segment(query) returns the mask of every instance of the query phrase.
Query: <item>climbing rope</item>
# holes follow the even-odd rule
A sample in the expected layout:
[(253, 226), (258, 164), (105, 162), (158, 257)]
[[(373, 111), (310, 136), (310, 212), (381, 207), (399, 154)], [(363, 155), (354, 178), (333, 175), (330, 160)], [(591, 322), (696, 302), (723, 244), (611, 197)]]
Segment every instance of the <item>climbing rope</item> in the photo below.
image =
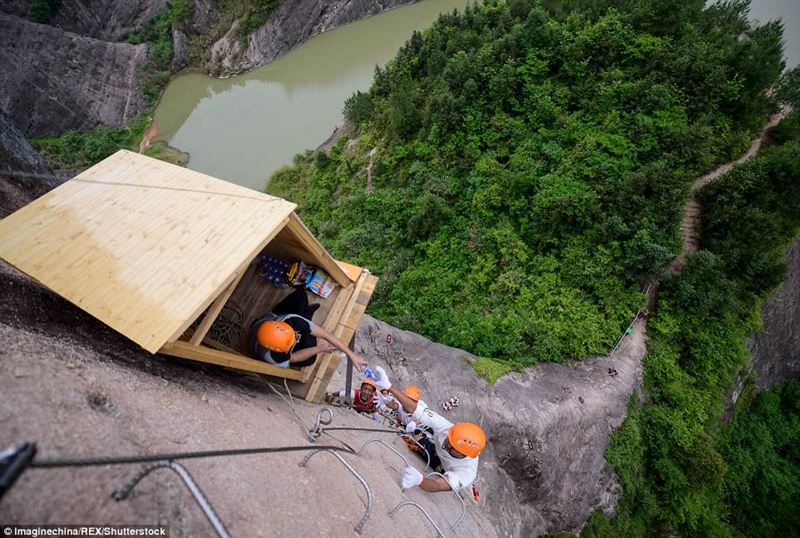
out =
[(240, 346), (244, 320), (244, 315), (242, 309), (234, 302), (228, 301), (221, 311), (219, 315), (212, 325), (208, 333), (210, 338), (231, 348), (236, 349)]

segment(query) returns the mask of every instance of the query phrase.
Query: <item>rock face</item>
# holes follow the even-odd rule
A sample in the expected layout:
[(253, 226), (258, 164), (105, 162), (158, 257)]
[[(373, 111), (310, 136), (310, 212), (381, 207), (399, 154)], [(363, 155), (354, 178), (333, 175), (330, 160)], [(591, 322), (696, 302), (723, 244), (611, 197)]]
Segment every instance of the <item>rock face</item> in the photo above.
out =
[(167, 6), (167, 0), (93, 0), (89, 3), (85, 0), (63, 0), (55, 17), (51, 24), (67, 31), (107, 41), (117, 41), (134, 32), (139, 30), (155, 15)]
[(0, 13), (8, 14), (23, 17), (27, 16), (29, 9), (29, 0), (4, 0), (0, 5)]
[(212, 46), (212, 57), (206, 69), (213, 74), (228, 74), (258, 67), (272, 61), (310, 38), (323, 32), (401, 5), (413, 3), (419, 0), (329, 0), (322, 2), (318, 0), (296, 0), (291, 2), (283, 1), (278, 9), (270, 17), (268, 22), (252, 34), (247, 43), (243, 45), (238, 38), (235, 24), (227, 34)]
[(144, 109), (144, 98), (139, 83), (139, 75), (147, 57), (147, 45), (133, 45), (121, 43), (110, 43), (82, 36), (49, 26), (35, 23), (14, 16), (0, 15), (0, 85), (3, 89), (0, 99), (0, 109), (29, 137), (57, 134), (70, 129), (89, 129), (102, 125), (122, 127)]
[[(55, 18), (48, 24), (70, 32), (107, 41), (117, 41), (129, 34), (139, 30), (157, 13), (166, 7), (168, 0), (61, 0)], [(33, 2), (29, 0), (10, 0), (0, 7), (0, 12), (22, 17), (26, 17)]]
[[(517, 374), (507, 375), (492, 385), (479, 378), (465, 362), (476, 358), (461, 350), (436, 344), (416, 334), (400, 330), (365, 315), (356, 334), (356, 349), (377, 362), (383, 362), (393, 383), (401, 387), (412, 382), (422, 388), (422, 399), (452, 422), (471, 421), (479, 423), (488, 434), (489, 444), (480, 459), (478, 485), (482, 498), (481, 504), (500, 536), (536, 536), (546, 532), (579, 531), (592, 511), (600, 509), (610, 515), (621, 492), (616, 477), (605, 465), (604, 452), (608, 445), (609, 433), (620, 425), (625, 418), (630, 395), (640, 386), (645, 342), (644, 324), (640, 321), (610, 358), (594, 358), (568, 365), (544, 364)], [(451, 411), (444, 412), (440, 403), (457, 394), (461, 404)], [(343, 384), (343, 375), (340, 371), (330, 387)]]
[(6, 115), (0, 112), (0, 218), (8, 214), (56, 186), (60, 182), (51, 178), (52, 174), (41, 157), (27, 141), (22, 133), (17, 129)]
[(7, 115), (0, 111), (0, 172), (7, 170), (12, 170), (24, 172), (38, 172), (45, 171), (47, 168), (44, 161), (41, 157), (27, 141), (24, 136), (9, 119)]
[(753, 361), (753, 370), (756, 375), (756, 386), (758, 390), (765, 390), (776, 384), (786, 381), (800, 374), (800, 235), (786, 252), (787, 277), (762, 309), (762, 316), (765, 329), (751, 340), (751, 350)]

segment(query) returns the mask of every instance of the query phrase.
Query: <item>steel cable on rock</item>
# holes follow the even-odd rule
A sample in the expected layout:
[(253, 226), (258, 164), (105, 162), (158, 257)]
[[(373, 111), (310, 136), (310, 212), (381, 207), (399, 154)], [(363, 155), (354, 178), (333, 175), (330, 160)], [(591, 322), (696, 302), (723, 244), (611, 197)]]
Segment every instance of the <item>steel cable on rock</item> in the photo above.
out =
[(187, 452), (145, 455), (98, 457), (92, 458), (33, 459), (28, 467), (35, 468), (84, 467), (89, 466), (116, 465), (155, 462), (170, 461), (182, 459), (191, 459), (211, 457), (220, 457), (285, 452), (326, 449), (355, 453), (349, 449), (337, 446), (298, 445), (300, 446), (268, 447)]

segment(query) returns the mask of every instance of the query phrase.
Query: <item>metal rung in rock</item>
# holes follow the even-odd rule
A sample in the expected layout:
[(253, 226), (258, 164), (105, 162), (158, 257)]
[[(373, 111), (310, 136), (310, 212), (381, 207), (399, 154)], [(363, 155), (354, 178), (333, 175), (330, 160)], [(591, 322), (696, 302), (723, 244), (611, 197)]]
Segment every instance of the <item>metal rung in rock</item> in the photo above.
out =
[(202, 492), (185, 467), (174, 461), (166, 461), (147, 466), (125, 487), (112, 493), (112, 497), (118, 501), (125, 500), (129, 498), (140, 481), (150, 474), (154, 471), (160, 469), (169, 469), (175, 472), (182, 480), (193, 496), (195, 500), (220, 538), (231, 538), (222, 522)]
[(401, 508), (408, 505), (413, 506), (423, 513), (423, 514), (434, 527), (437, 532), (437, 538), (445, 538), (444, 534), (439, 527), (423, 507), (418, 503), (414, 501), (407, 500), (401, 502), (391, 509), (388, 514), (390, 517), (394, 517), (394, 514)]
[[(361, 535), (364, 526), (370, 515), (372, 504), (372, 492), (367, 482), (345, 459), (333, 450), (323, 450), (334, 456), (357, 478), (364, 488), (367, 494), (367, 503), (365, 513), (354, 528), (355, 532)], [(309, 460), (317, 453), (322, 452), (321, 450), (314, 450), (304, 457), (304, 458), (299, 464), (299, 466), (303, 467), (307, 466)]]

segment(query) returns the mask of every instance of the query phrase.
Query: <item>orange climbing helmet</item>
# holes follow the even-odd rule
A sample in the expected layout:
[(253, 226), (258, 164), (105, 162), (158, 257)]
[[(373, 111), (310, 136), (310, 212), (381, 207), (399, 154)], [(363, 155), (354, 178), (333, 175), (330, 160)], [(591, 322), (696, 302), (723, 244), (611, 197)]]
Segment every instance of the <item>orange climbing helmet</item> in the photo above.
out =
[(379, 388), (375, 381), (369, 378), (366, 377), (362, 379), (361, 384), (362, 385), (367, 384), (371, 386), (375, 389), (376, 393), (379, 389)]
[(467, 457), (474, 458), (478, 456), (486, 444), (486, 436), (481, 427), (476, 424), (467, 422), (460, 422), (452, 426), (448, 433), (448, 439), (453, 448)]
[(257, 340), (260, 345), (272, 352), (285, 353), (291, 350), (296, 342), (296, 336), (295, 332), (290, 325), (282, 321), (270, 320), (261, 324), (257, 331)]
[(403, 390), (403, 394), (415, 401), (419, 401), (421, 395), (421, 391), (418, 386), (413, 385), (409, 385)]

